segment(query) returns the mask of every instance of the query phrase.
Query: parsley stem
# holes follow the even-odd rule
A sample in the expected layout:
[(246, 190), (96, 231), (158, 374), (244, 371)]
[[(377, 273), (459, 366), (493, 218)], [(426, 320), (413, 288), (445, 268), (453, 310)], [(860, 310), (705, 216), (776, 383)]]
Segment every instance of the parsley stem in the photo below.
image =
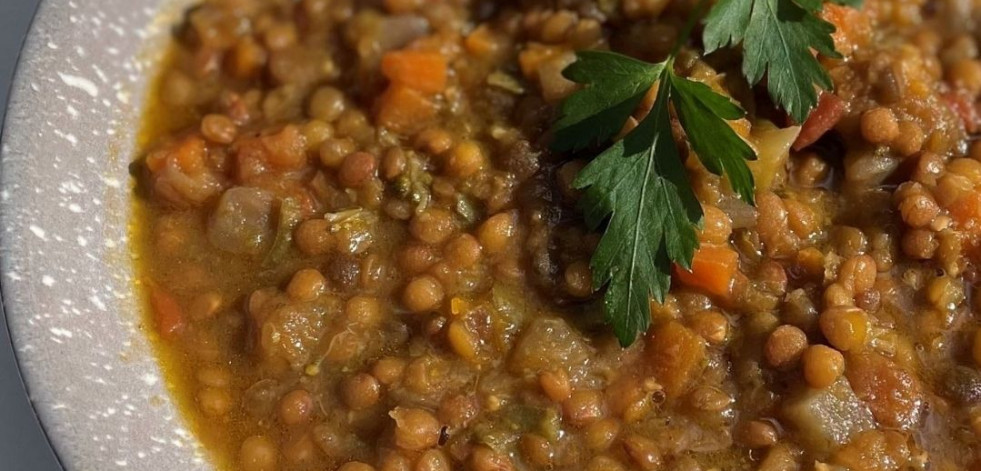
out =
[(681, 48), (690, 38), (693, 29), (697, 22), (701, 19), (703, 11), (709, 0), (699, 0), (698, 2), (687, 19), (684, 27), (676, 42), (668, 59), (667, 58), (668, 64), (673, 65), (674, 60), (677, 56)]

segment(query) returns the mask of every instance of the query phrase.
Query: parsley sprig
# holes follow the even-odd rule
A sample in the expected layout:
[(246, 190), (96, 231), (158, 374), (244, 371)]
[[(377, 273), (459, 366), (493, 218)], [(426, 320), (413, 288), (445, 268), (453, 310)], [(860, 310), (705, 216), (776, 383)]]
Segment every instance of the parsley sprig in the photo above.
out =
[[(769, 96), (797, 122), (802, 124), (817, 103), (818, 95), (814, 85), (829, 91), (833, 85), (831, 78), (811, 49), (827, 57), (839, 58), (831, 34), (835, 32), (835, 27), (817, 15), (823, 4), (823, 0), (719, 0), (707, 16), (703, 36), (705, 52), (710, 53), (727, 46), (743, 45), (742, 73), (751, 85), (757, 85), (766, 76)], [(831, 0), (836, 4), (857, 6), (862, 0)]]
[[(694, 11), (674, 51), (661, 63), (649, 63), (613, 52), (581, 51), (564, 73), (565, 77), (584, 86), (563, 102), (554, 128), (553, 149), (560, 152), (576, 152), (603, 146), (601, 151), (578, 175), (573, 185), (584, 192), (580, 202), (587, 225), (593, 230), (605, 229), (591, 262), (594, 289), (606, 288), (604, 304), (606, 318), (623, 346), (631, 344), (650, 324), (650, 298), (663, 302), (670, 288), (673, 264), (689, 270), (698, 244), (697, 229), (702, 227), (703, 212), (689, 181), (681, 154), (672, 131), (672, 109), (692, 150), (709, 172), (727, 177), (733, 190), (746, 202), (754, 202), (754, 179), (745, 161), (755, 159), (755, 153), (726, 122), (742, 118), (746, 113), (729, 99), (704, 84), (678, 75), (674, 66), (681, 45), (687, 42), (702, 5)], [(754, 85), (766, 75), (768, 90), (775, 103), (801, 123), (818, 101), (815, 86), (831, 89), (831, 79), (812, 54), (811, 48), (828, 56), (836, 56), (831, 35), (835, 28), (817, 16), (820, 0), (719, 0), (706, 18), (704, 37), (707, 53), (728, 45), (743, 44), (743, 74)], [(653, 87), (657, 87), (654, 105), (647, 115), (622, 139), (613, 141)]]

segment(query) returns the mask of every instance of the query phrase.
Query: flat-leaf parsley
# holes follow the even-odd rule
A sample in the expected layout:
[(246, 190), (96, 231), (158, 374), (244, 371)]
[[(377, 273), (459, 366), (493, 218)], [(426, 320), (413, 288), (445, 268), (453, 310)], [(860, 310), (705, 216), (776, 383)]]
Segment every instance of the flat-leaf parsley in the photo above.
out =
[[(811, 50), (829, 57), (841, 57), (835, 49), (831, 34), (835, 31), (835, 27), (815, 14), (822, 4), (821, 0), (727, 0), (719, 0), (706, 16), (703, 37), (705, 52), (709, 53), (729, 45), (735, 46), (741, 44), (743, 48), (742, 72), (751, 85), (758, 84), (766, 75), (768, 92), (772, 99), (798, 123), (802, 123), (817, 103), (818, 95), (815, 85), (829, 91), (833, 86), (831, 79)], [(836, 3), (854, 4), (856, 0), (840, 0)]]
[[(672, 109), (692, 150), (707, 170), (727, 177), (733, 190), (745, 201), (753, 203), (755, 181), (745, 161), (755, 159), (754, 151), (726, 122), (744, 117), (745, 113), (738, 105), (706, 85), (677, 75), (673, 65), (681, 44), (686, 43), (700, 8), (695, 10), (673, 53), (663, 62), (652, 64), (613, 52), (580, 51), (575, 62), (564, 70), (565, 77), (584, 86), (564, 101), (554, 128), (553, 150), (564, 152), (602, 147), (597, 156), (578, 174), (573, 186), (584, 191), (580, 204), (591, 230), (605, 230), (591, 261), (594, 289), (606, 288), (604, 303), (605, 316), (623, 346), (631, 344), (650, 324), (650, 298), (663, 302), (671, 286), (672, 265), (689, 269), (698, 245), (697, 229), (702, 226), (703, 210), (692, 189), (672, 129)], [(796, 121), (802, 123), (817, 102), (816, 86), (830, 90), (832, 81), (810, 50), (829, 56), (837, 56), (831, 36), (835, 27), (816, 16), (821, 0), (719, 0), (706, 18), (704, 38), (707, 53), (729, 45), (743, 44), (743, 74), (752, 85), (766, 77), (770, 97)], [(652, 109), (622, 139), (614, 140), (653, 88), (657, 87)], [(857, 0), (833, 0), (837, 3), (852, 4)]]
[(584, 191), (581, 203), (587, 223), (594, 230), (608, 224), (592, 259), (593, 283), (597, 289), (606, 286), (605, 313), (622, 345), (629, 345), (650, 323), (650, 297), (663, 301), (670, 287), (670, 275), (673, 262), (688, 269), (698, 244), (696, 228), (702, 224), (703, 213), (691, 187), (671, 130), (670, 105), (674, 108), (695, 152), (710, 171), (728, 175), (734, 189), (746, 199), (753, 200), (753, 178), (744, 160), (755, 157), (751, 148), (726, 124), (726, 120), (742, 118), (743, 110), (705, 85), (676, 75), (673, 69), (673, 57), (659, 64), (649, 64), (612, 52), (585, 51), (578, 54), (579, 59), (566, 70), (567, 77), (587, 86), (566, 100), (555, 129), (555, 148), (562, 150), (582, 149), (611, 139), (618, 133), (652, 87), (658, 87), (653, 109), (625, 137), (609, 146), (581, 171), (573, 184)]

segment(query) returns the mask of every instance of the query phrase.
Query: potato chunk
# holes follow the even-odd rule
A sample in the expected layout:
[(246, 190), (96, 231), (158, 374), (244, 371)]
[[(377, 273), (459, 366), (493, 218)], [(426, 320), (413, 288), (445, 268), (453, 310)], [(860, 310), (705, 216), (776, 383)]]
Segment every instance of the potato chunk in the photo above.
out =
[(570, 369), (585, 364), (593, 354), (592, 349), (579, 332), (562, 319), (538, 318), (531, 322), (521, 335), (512, 355), (511, 367), (512, 371), (533, 373), (560, 368)]
[(783, 405), (783, 418), (795, 429), (798, 437), (816, 450), (828, 451), (847, 442), (855, 434), (876, 427), (872, 413), (866, 405), (860, 401), (844, 378), (840, 379), (828, 388), (820, 389), (804, 389), (789, 398)]

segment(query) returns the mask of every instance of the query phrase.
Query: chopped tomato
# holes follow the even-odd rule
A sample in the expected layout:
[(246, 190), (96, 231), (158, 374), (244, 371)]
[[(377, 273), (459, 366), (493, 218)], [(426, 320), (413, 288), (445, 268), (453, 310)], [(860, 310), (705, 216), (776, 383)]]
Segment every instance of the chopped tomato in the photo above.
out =
[(793, 149), (798, 151), (816, 142), (839, 122), (845, 113), (845, 103), (836, 95), (826, 91), (821, 93), (817, 107), (813, 110), (802, 126), (800, 133), (793, 145)]
[(692, 263), (692, 269), (689, 271), (679, 267), (675, 268), (675, 275), (680, 282), (693, 288), (700, 289), (712, 295), (727, 299), (732, 291), (733, 282), (738, 271), (739, 256), (734, 250), (725, 246), (704, 244), (696, 251)]
[(185, 325), (185, 321), (182, 309), (177, 301), (169, 294), (159, 287), (153, 286), (150, 290), (150, 299), (155, 326), (158, 333), (165, 341), (172, 341), (176, 339), (184, 329)]

